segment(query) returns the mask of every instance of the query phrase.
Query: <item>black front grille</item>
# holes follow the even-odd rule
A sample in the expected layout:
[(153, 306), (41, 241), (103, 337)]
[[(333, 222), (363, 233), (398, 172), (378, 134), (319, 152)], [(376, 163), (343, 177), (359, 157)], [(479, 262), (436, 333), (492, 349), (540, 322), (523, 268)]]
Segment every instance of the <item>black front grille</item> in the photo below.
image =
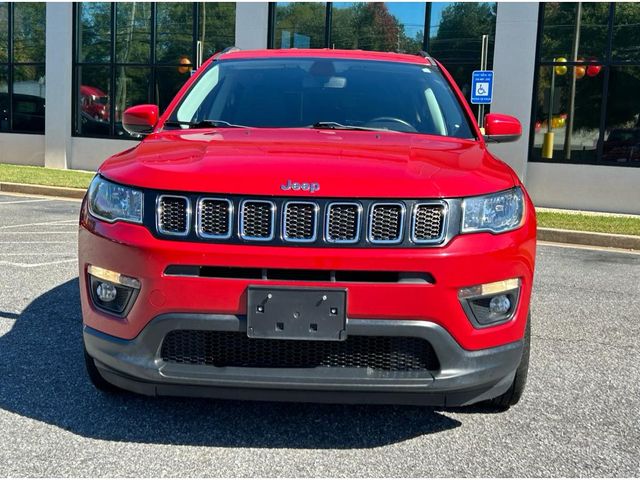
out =
[(316, 368), (320, 367), (343, 368), (367, 368), (378, 371), (397, 372), (439, 370), (438, 360), (430, 344), (422, 339), (410, 337), (350, 336), (343, 342), (251, 339), (243, 332), (202, 331), (198, 330), (175, 330), (166, 335), (162, 346), (161, 357), (166, 362), (173, 363), (222, 367), (267, 368)]
[(183, 197), (165, 195), (159, 198), (158, 207), (158, 228), (160, 232), (167, 234), (180, 235), (184, 235), (188, 233), (189, 220), (188, 217), (188, 200)]
[(440, 204), (421, 204), (416, 206), (414, 215), (413, 240), (419, 242), (424, 242), (435, 241), (441, 238), (443, 232), (444, 206)]
[(373, 242), (386, 243), (397, 242), (401, 241), (404, 211), (403, 206), (398, 204), (378, 204), (373, 206), (371, 214), (369, 236), (369, 240)]
[(231, 233), (231, 203), (223, 199), (202, 199), (199, 204), (198, 221), (199, 234), (206, 238), (228, 238)]
[(285, 240), (294, 241), (314, 241), (316, 236), (316, 227), (317, 207), (314, 203), (298, 202), (290, 202), (285, 205), (284, 222), (284, 229), (283, 233)]
[(356, 204), (341, 204), (337, 203), (329, 206), (327, 233), (327, 240), (334, 242), (357, 242), (359, 238), (360, 206)]
[(274, 206), (271, 202), (265, 201), (245, 201), (242, 206), (241, 235), (244, 239), (263, 240), (269, 240), (274, 237), (273, 230)]

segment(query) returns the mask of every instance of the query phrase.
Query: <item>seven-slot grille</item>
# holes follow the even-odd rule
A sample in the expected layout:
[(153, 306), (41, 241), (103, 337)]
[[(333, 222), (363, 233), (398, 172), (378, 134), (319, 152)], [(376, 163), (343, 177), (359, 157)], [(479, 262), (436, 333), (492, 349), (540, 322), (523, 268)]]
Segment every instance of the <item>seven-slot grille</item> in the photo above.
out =
[(437, 200), (381, 200), (343, 201), (339, 200), (278, 198), (266, 199), (188, 195), (161, 194), (157, 196), (155, 221), (156, 231), (162, 236), (171, 236), (193, 241), (227, 241), (231, 243), (258, 242), (280, 245), (297, 243), (318, 246), (375, 246), (396, 245), (406, 247), (417, 244), (442, 244), (447, 236), (448, 202)]
[(158, 198), (157, 211), (157, 227), (160, 232), (167, 235), (187, 235), (189, 231), (190, 221), (189, 201), (186, 197), (167, 195), (163, 195)]
[(318, 206), (311, 202), (287, 202), (284, 208), (283, 233), (284, 239), (289, 241), (306, 242), (312, 242), (316, 240), (317, 222), (317, 214)]
[(371, 209), (369, 224), (369, 241), (373, 243), (397, 243), (402, 241), (402, 237), (404, 222), (404, 214), (405, 210), (403, 205), (398, 203), (379, 203), (373, 205)]
[(439, 204), (420, 204), (416, 205), (413, 217), (412, 240), (415, 243), (424, 243), (437, 242), (441, 240), (443, 233), (443, 224), (445, 216), (445, 204), (437, 203)]
[(273, 239), (274, 235), (274, 228), (275, 204), (269, 201), (255, 200), (247, 200), (242, 203), (240, 225), (240, 235), (243, 239), (248, 240), (267, 241)]

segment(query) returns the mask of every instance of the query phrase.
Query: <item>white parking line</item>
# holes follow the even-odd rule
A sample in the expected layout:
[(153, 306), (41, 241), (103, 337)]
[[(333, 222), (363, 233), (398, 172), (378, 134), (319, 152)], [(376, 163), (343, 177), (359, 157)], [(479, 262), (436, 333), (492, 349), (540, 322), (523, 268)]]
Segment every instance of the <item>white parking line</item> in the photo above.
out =
[(23, 253), (15, 253), (11, 252), (13, 253), (0, 253), (0, 256), (8, 257), (11, 256), (64, 256), (68, 253), (66, 252), (37, 252)]
[(76, 241), (75, 240), (63, 241), (22, 241), (16, 240), (18, 241), (0, 241), (0, 244), (55, 244), (70, 244), (74, 243), (75, 245)]
[(40, 263), (28, 264), (30, 263), (12, 262), (0, 260), (0, 265), (5, 265), (9, 266), (26, 268), (39, 267), (68, 263), (77, 262), (77, 259), (70, 259), (64, 260), (55, 261)]
[(0, 206), (4, 205), (23, 204), (21, 203), (49, 202), (53, 200), (49, 199), (46, 199), (42, 198), (44, 199), (31, 199), (27, 200), (7, 201), (0, 201)]
[(543, 241), (537, 241), (538, 245), (545, 246), (574, 249), (588, 250), (597, 251), (601, 251), (613, 253), (620, 253), (634, 255), (640, 255), (640, 251), (624, 249), (608, 247), (602, 247), (585, 245), (571, 244), (566, 244), (553, 242)]
[(4, 231), (0, 232), (0, 235), (31, 235), (35, 234), (39, 235), (62, 234), (76, 234), (79, 232), (76, 230), (69, 231), (23, 231), (19, 232), (11, 231)]
[(65, 226), (77, 224), (77, 220), (63, 220), (48, 222), (44, 222), (24, 224), (12, 225), (0, 226), (0, 229), (6, 229), (23, 227), (38, 226), (47, 226), (45, 225), (54, 226)]

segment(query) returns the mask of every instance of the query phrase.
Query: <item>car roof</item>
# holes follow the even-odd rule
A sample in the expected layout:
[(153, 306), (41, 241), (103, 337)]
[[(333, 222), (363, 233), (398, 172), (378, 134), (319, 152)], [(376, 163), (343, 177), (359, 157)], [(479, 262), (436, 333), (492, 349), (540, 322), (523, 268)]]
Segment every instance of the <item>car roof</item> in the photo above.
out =
[(421, 64), (432, 64), (429, 58), (421, 55), (415, 55), (400, 53), (357, 50), (323, 49), (302, 49), (292, 48), (290, 49), (273, 49), (251, 50), (243, 50), (235, 49), (227, 52), (223, 52), (218, 58), (220, 60), (243, 59), (272, 58), (324, 58), (385, 61), (390, 62)]

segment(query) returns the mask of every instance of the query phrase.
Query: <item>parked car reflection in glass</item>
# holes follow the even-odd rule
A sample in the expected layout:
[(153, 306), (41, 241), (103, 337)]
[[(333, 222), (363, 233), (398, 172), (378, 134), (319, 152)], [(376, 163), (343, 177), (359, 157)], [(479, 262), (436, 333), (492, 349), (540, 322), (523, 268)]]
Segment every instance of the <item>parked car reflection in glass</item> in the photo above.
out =
[(609, 162), (623, 163), (630, 162), (640, 162), (640, 128), (617, 128), (611, 130), (603, 145), (603, 160)]
[(7, 92), (0, 92), (0, 131), (7, 131), (11, 129), (15, 131), (36, 132), (43, 132), (45, 123), (45, 99), (41, 97), (33, 95), (15, 93), (12, 95), (13, 101), (13, 125), (10, 124), (9, 113), (8, 95)]
[(109, 118), (109, 97), (101, 90), (93, 86), (81, 85), (80, 90), (80, 102), (82, 111), (95, 120), (108, 122)]

